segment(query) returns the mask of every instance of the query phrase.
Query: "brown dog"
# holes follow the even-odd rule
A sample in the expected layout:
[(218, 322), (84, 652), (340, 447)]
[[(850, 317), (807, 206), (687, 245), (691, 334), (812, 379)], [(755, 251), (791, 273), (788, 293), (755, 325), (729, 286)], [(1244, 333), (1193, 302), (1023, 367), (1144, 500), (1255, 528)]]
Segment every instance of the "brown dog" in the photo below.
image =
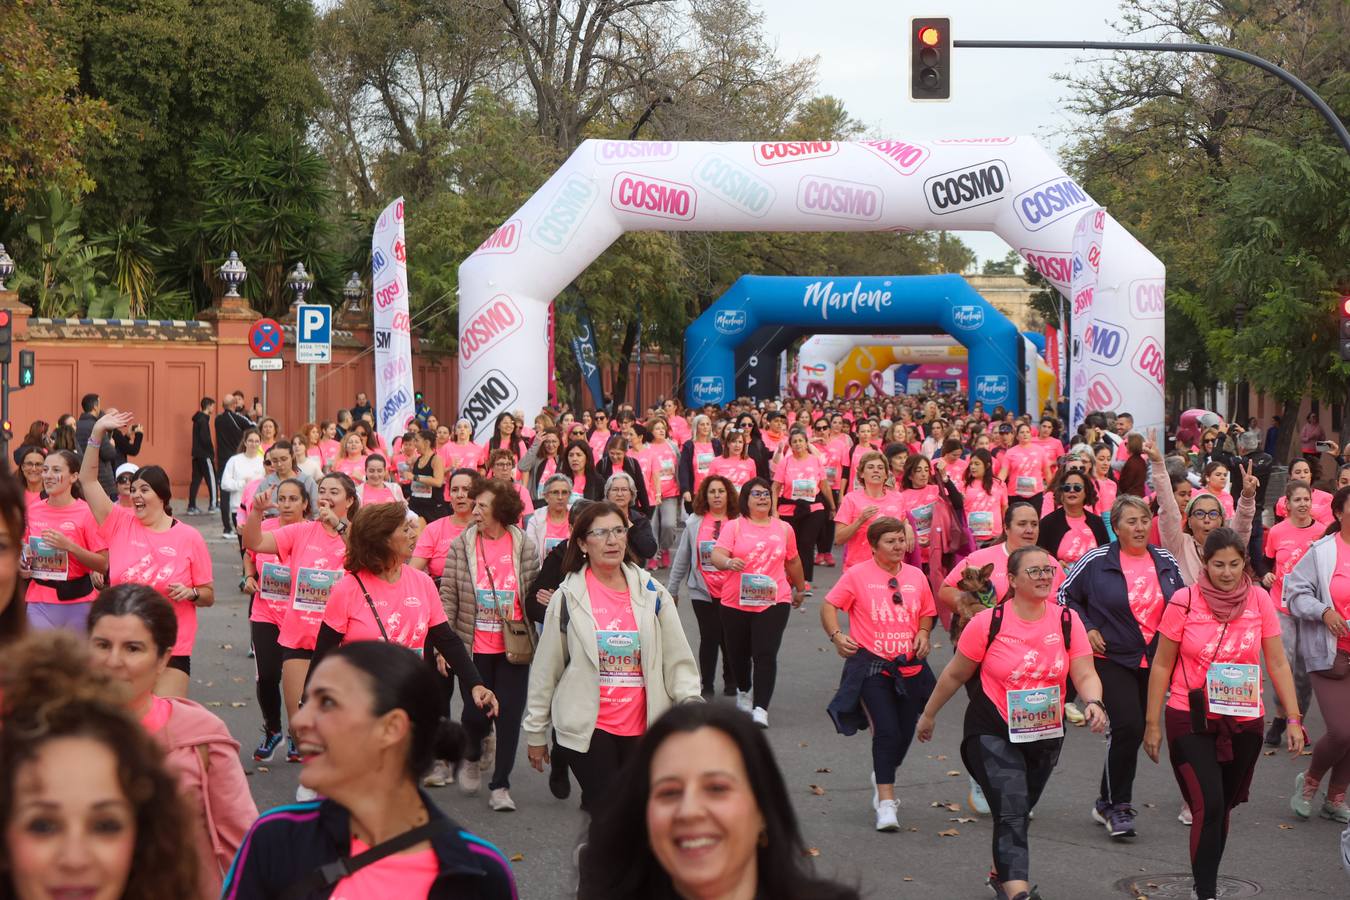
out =
[(994, 587), (990, 579), (995, 566), (991, 563), (977, 569), (969, 566), (965, 567), (956, 586), (959, 592), (956, 614), (952, 617), (951, 636), (954, 643), (967, 623), (979, 612), (995, 605), (996, 599)]

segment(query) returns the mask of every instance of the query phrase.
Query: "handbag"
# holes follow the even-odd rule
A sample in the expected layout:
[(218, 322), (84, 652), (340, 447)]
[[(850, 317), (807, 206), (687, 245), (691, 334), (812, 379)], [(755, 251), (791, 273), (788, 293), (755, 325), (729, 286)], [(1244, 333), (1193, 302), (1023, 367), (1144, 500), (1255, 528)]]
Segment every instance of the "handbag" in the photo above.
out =
[(1343, 680), (1350, 672), (1350, 652), (1343, 649), (1338, 649), (1334, 657), (1332, 666), (1328, 669), (1318, 673), (1322, 677), (1334, 680)]
[[(507, 662), (514, 665), (531, 665), (536, 649), (536, 635), (533, 624), (523, 619), (502, 618), (502, 637)], [(495, 596), (496, 592), (495, 583), (490, 566), (487, 565), (486, 556), (480, 550), (479, 557), (489, 581), (490, 588)]]

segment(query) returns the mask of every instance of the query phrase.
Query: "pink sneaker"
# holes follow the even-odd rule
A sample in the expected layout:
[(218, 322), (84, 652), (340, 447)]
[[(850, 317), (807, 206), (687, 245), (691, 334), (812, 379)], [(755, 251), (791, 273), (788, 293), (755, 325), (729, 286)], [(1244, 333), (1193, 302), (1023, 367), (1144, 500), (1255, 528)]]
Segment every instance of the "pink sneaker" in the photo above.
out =
[(832, 553), (823, 553), (824, 565), (831, 567), (836, 566), (836, 560)]

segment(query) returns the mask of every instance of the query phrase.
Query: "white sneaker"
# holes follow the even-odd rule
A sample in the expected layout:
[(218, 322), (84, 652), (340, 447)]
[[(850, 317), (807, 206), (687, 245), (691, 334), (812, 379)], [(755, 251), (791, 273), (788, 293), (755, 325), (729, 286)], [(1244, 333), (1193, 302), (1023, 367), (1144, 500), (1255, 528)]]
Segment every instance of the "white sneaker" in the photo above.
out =
[(478, 765), (479, 770), (481, 774), (486, 774), (492, 771), (495, 765), (496, 739), (494, 730), (488, 734), (482, 743), (482, 753)]
[(967, 800), (967, 804), (972, 811), (979, 815), (990, 815), (990, 810), (987, 800), (979, 783), (972, 777), (968, 776), (970, 787)]
[(738, 690), (736, 696), (736, 705), (739, 710), (747, 713), (751, 712), (752, 706), (751, 693)]
[(876, 832), (894, 832), (900, 829), (897, 813), (899, 804), (897, 800), (885, 800), (879, 802), (876, 812)]
[(1178, 821), (1187, 826), (1191, 826), (1193, 822), (1192, 812), (1188, 804), (1184, 803), (1183, 804), (1177, 816)]
[(516, 811), (516, 806), (507, 788), (499, 788), (491, 791), (490, 800), (490, 806), (493, 811), (503, 812)]
[(432, 770), (423, 780), (424, 786), (431, 787), (443, 787), (449, 783), (453, 783), (454, 778), (447, 763), (443, 761), (437, 760)]
[(768, 715), (767, 710), (761, 707), (754, 707), (752, 711), (752, 718), (755, 724), (760, 727), (766, 729), (769, 727)]
[(477, 795), (481, 786), (482, 775), (477, 762), (467, 761), (460, 765), (458, 776), (458, 783), (463, 794), (467, 796)]
[(300, 785), (296, 788), (295, 798), (297, 802), (308, 802), (317, 799), (318, 795), (316, 791)]

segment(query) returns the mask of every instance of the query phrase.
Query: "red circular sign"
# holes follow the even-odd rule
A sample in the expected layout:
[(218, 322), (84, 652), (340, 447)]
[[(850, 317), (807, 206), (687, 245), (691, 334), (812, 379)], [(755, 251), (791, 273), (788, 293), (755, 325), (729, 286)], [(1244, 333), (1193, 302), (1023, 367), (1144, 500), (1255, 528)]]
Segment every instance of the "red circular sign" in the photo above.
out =
[(268, 318), (262, 318), (255, 322), (250, 329), (248, 337), (249, 345), (254, 354), (260, 357), (276, 357), (282, 352), (284, 341), (281, 325), (275, 320)]

